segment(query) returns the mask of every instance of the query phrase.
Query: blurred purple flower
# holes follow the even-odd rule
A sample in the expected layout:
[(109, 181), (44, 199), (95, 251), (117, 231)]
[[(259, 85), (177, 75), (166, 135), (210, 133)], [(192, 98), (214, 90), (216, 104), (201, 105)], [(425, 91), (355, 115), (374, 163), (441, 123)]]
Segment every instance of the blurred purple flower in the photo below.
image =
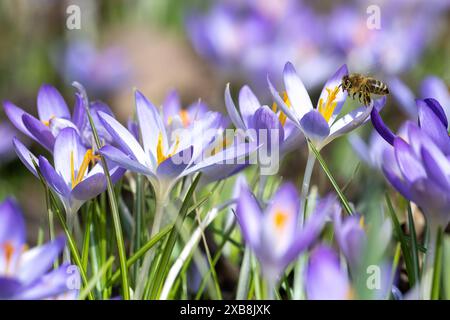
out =
[[(37, 98), (37, 102), (38, 118), (31, 115), (9, 101), (4, 101), (4, 109), (6, 114), (13, 125), (20, 131), (40, 144), (51, 152), (53, 151), (55, 140), (60, 131), (65, 128), (73, 128), (80, 135), (85, 146), (89, 148), (93, 146), (93, 139), (84, 104), (85, 103), (81, 93), (76, 93), (74, 111), (72, 116), (64, 99), (57, 89), (50, 85), (45, 84), (40, 87)], [(92, 116), (100, 137), (105, 142), (113, 143), (111, 138), (104, 129), (102, 124), (98, 119), (97, 114), (98, 110), (112, 115), (111, 111), (107, 105), (101, 102), (94, 102), (90, 104)]]
[(330, 197), (324, 199), (317, 203), (316, 208), (302, 227), (298, 223), (300, 207), (298, 192), (293, 184), (287, 183), (280, 187), (271, 200), (267, 208), (263, 211), (254, 196), (245, 185), (241, 189), (237, 204), (236, 215), (246, 242), (254, 252), (260, 262), (264, 276), (273, 284), (291, 261), (296, 259), (298, 255), (315, 242), (326, 220), (338, 207), (334, 199)]
[(313, 250), (309, 258), (309, 263), (306, 272), (305, 282), (307, 298), (310, 300), (345, 300), (353, 298), (353, 292), (347, 271), (341, 266), (338, 255), (331, 248), (324, 245), (321, 245)]
[(348, 138), (352, 148), (359, 158), (368, 166), (373, 169), (377, 170), (381, 170), (383, 153), (385, 149), (391, 146), (376, 132), (374, 131), (370, 134), (369, 141), (366, 143), (358, 134), (354, 133), (350, 134)]
[[(78, 294), (80, 278), (75, 266), (64, 264), (52, 270), (53, 263), (57, 260), (65, 245), (65, 241), (64, 237), (58, 237), (53, 241), (32, 249), (28, 249), (26, 242), (26, 235), (25, 224), (22, 213), (16, 202), (13, 199), (9, 198), (0, 204), (0, 299), (36, 299), (59, 298), (76, 298)], [(68, 285), (73, 284), (73, 289)]]
[(131, 73), (131, 68), (124, 51), (119, 47), (109, 47), (99, 51), (92, 43), (85, 41), (76, 41), (70, 43), (66, 49), (59, 68), (64, 79), (70, 84), (74, 81), (82, 83), (96, 94), (104, 96), (118, 89), (127, 83)]

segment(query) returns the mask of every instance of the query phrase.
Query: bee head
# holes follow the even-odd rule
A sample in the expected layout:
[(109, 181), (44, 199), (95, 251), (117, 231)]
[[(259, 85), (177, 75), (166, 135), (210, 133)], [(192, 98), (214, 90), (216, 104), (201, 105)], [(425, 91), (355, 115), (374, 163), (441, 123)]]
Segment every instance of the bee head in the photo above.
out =
[(352, 86), (351, 79), (350, 81), (349, 75), (344, 75), (342, 79), (341, 85), (339, 86), (342, 86), (343, 91), (346, 90), (350, 89)]

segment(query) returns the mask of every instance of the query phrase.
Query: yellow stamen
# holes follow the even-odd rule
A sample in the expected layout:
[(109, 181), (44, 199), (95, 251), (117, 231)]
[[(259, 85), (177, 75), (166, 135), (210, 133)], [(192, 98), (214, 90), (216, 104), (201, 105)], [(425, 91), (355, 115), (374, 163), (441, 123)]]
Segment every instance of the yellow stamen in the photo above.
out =
[(319, 111), (323, 116), (327, 122), (328, 122), (332, 115), (337, 105), (336, 99), (339, 91), (339, 87), (337, 85), (333, 90), (326, 88), (327, 93), (328, 95), (326, 101), (324, 102), (322, 98), (320, 98), (319, 103)]
[(179, 144), (179, 138), (177, 135), (175, 145), (172, 152), (166, 155), (164, 154), (163, 141), (163, 136), (161, 131), (158, 136), (157, 151), (157, 159), (158, 165), (167, 159), (175, 154), (178, 148)]
[(216, 145), (214, 147), (211, 152), (211, 156), (212, 156), (223, 150), (228, 147), (233, 143), (233, 139), (228, 139), (225, 137), (224, 139), (221, 135), (217, 141)]
[(172, 116), (169, 116), (167, 120), (168, 125), (172, 125), (171, 124), (173, 120)]
[[(285, 125), (287, 118), (286, 114), (284, 113), (280, 110), (279, 119), (279, 120), (283, 127)], [(287, 92), (283, 92), (283, 100), (289, 109), (290, 107), (291, 109), (291, 103), (287, 94)], [(276, 103), (274, 102), (272, 105), (272, 110), (273, 112), (277, 112), (278, 107)]]
[(48, 119), (50, 120), (43, 120), (42, 122), (45, 126), (49, 127), (50, 125), (51, 120), (52, 120), (56, 117), (53, 115)]
[(92, 149), (88, 149), (85, 154), (84, 157), (76, 176), (75, 175), (74, 159), (73, 150), (71, 153), (71, 160), (70, 158), (71, 164), (71, 179), (72, 189), (76, 187), (83, 179), (89, 167), (89, 164), (94, 161), (99, 159), (99, 156), (94, 155)]
[(282, 211), (277, 211), (274, 216), (274, 222), (276, 229), (280, 230), (283, 229), (287, 221), (288, 217), (286, 213)]

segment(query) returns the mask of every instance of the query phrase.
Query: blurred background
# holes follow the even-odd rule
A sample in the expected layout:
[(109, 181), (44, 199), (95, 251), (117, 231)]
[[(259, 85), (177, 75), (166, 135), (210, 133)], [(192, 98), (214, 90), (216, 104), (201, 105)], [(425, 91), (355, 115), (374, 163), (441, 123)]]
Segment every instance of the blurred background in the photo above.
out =
[[(249, 84), (263, 103), (272, 104), (266, 85), (266, 74), (279, 83), (284, 63), (293, 62), (309, 91), (314, 105), (326, 79), (343, 63), (347, 63), (350, 71), (372, 75), (385, 82), (400, 81), (418, 97), (422, 80), (432, 74), (442, 80), (448, 93), (450, 81), (450, 4), (449, 0), (333, 1), (255, 0), (240, 1), (236, 0), (133, 0), (85, 1), (67, 0), (0, 0), (0, 99), (10, 101), (36, 115), (36, 94), (42, 83), (49, 83), (59, 89), (71, 107), (74, 102), (74, 89), (70, 84), (76, 80), (86, 87), (90, 98), (104, 100), (124, 123), (133, 113), (133, 88), (138, 88), (156, 104), (160, 106), (169, 90), (177, 89), (184, 106), (200, 98), (214, 110), (224, 111), (223, 93), (226, 83), (230, 81), (235, 94), (242, 84)], [(0, 109), (0, 200), (11, 194), (17, 197), (28, 216), (28, 225), (32, 227), (45, 220), (45, 199), (39, 182), (24, 169), (12, 150), (11, 138), (17, 134)], [(341, 185), (348, 185), (349, 198), (357, 204), (377, 201), (373, 191), (382, 190), (382, 180), (376, 164), (360, 161), (347, 138), (341, 138), (324, 150), (327, 161)], [(302, 176), (307, 150), (296, 150), (285, 159), (280, 175), (297, 182)], [(382, 115), (394, 129), (410, 115), (403, 104), (390, 96)], [(316, 167), (314, 182), (325, 191), (330, 190), (327, 180)], [(358, 131), (359, 143), (369, 140), (372, 128), (368, 125)], [(46, 152), (28, 142), (37, 154)], [(346, 108), (353, 108), (358, 105), (351, 101)]]

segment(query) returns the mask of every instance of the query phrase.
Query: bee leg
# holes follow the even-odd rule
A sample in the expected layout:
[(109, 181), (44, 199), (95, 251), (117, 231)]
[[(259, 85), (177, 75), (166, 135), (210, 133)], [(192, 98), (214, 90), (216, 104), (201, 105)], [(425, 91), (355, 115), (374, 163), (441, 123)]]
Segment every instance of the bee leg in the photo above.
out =
[(369, 94), (364, 94), (364, 104), (366, 107), (370, 107), (369, 106), (371, 102), (371, 99)]
[(354, 94), (353, 92), (352, 99), (354, 99), (356, 94), (358, 93), (356, 91)]
[(358, 98), (359, 102), (361, 102), (362, 104), (362, 102), (361, 98), (362, 94), (360, 91)]

